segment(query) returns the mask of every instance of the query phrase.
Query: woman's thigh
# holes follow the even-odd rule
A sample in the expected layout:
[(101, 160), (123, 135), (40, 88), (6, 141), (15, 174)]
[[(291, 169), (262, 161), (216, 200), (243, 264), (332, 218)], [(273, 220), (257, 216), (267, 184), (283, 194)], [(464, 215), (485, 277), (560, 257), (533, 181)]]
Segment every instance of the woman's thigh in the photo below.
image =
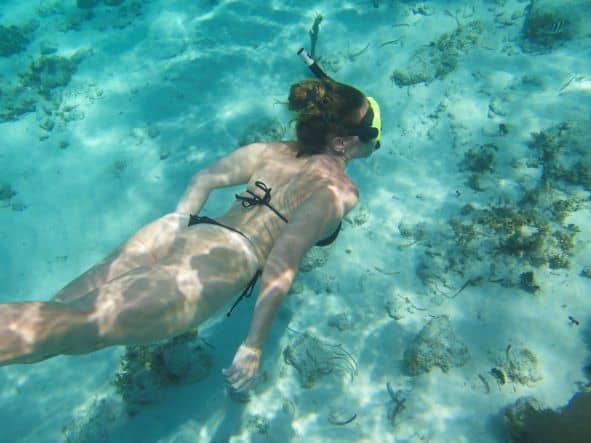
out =
[[(198, 325), (236, 297), (247, 285), (261, 265), (253, 245), (243, 236), (220, 226), (203, 224), (183, 230), (184, 220), (176, 216), (169, 216), (150, 224), (122, 246), (114, 256), (104, 261), (70, 284), (54, 299), (54, 309), (84, 314), (83, 328), (72, 328), (64, 333), (64, 323), (59, 321), (61, 330), (58, 338), (50, 329), (56, 324), (50, 320), (39, 326), (48, 329), (46, 336), (60, 341), (59, 353), (85, 353), (105, 346), (144, 343), (174, 336)], [(134, 265), (118, 267), (120, 275), (113, 276), (110, 267), (117, 266), (117, 259), (142, 255), (142, 248), (154, 248), (149, 254), (153, 258), (139, 258), (126, 261)], [(177, 228), (182, 231), (170, 237), (166, 236), (166, 231), (173, 233)], [(161, 235), (161, 240), (146, 244)]]
[(158, 264), (135, 269), (109, 282), (74, 301), (70, 302), (70, 306), (91, 313), (89, 317), (95, 323), (100, 342), (104, 345), (145, 343), (178, 335), (200, 324), (229, 302), (243, 290), (256, 271), (252, 258), (240, 251), (225, 246), (197, 252), (186, 260), (182, 260), (177, 263)]

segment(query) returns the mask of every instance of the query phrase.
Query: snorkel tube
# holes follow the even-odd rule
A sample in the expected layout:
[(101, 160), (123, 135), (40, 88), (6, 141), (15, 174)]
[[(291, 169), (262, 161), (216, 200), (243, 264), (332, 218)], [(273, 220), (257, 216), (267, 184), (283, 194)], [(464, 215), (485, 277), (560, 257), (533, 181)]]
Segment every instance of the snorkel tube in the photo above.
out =
[(320, 67), (315, 61), (307, 52), (303, 47), (296, 53), (300, 58), (308, 67), (313, 74), (318, 78), (322, 80), (334, 80), (328, 76)]

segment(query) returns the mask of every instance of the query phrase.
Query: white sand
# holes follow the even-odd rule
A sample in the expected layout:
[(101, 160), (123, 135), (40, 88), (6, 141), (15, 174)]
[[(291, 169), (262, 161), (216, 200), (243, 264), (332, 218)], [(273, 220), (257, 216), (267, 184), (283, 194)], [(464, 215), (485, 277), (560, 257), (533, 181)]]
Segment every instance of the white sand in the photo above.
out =
[[(148, 1), (132, 24), (122, 29), (111, 28), (117, 10), (99, 6), (93, 19), (82, 21), (78, 30), (59, 31), (76, 10), (73, 1), (42, 2), (64, 6), (51, 15), (36, 16), (37, 0), (4, 1), (0, 7), (0, 24), (11, 25), (38, 18), (40, 25), (26, 53), (0, 59), (0, 76), (11, 81), (45, 40), (65, 55), (92, 48), (64, 91), (64, 101), (84, 113), (84, 119), (58, 123), (43, 141), (36, 112), (0, 125), (0, 182), (10, 183), (17, 193), (10, 203), (25, 206), (22, 212), (0, 207), (0, 301), (45, 300), (147, 222), (173, 209), (192, 173), (235, 147), (248, 126), (266, 117), (286, 124), (290, 117), (281, 105), (291, 83), (310, 75), (294, 54), (301, 45), (309, 46), (308, 30), (316, 13), (323, 14), (317, 53), (338, 64), (338, 72), (330, 71), (338, 80), (356, 85), (382, 104), (383, 147), (369, 161), (352, 164), (349, 172), (360, 188), (361, 204), (350, 216), (324, 267), (299, 276), (299, 291), (287, 300), (276, 321), (262, 361), (262, 379), (248, 404), (235, 403), (226, 395), (220, 370), (228, 365), (248, 326), (252, 302), (243, 303), (229, 321), (221, 315), (201, 328), (200, 333), (213, 347), (214, 369), (203, 382), (166, 389), (159, 401), (128, 418), (111, 384), (123, 349), (110, 349), (81, 357), (58, 357), (36, 365), (0, 368), (0, 442), (108, 441), (113, 442), (307, 442), (326, 441), (375, 442), (501, 442), (500, 409), (529, 394), (553, 408), (565, 403), (585, 380), (581, 367), (590, 359), (591, 281), (580, 276), (583, 267), (591, 265), (589, 206), (584, 204), (565, 221), (579, 226), (571, 269), (535, 268), (540, 291), (535, 295), (489, 282), (467, 287), (453, 299), (440, 296), (422, 283), (415, 273), (427, 242), (438, 243), (436, 232), (467, 203), (486, 206), (502, 195), (519, 199), (521, 182), (531, 186), (539, 180), (539, 168), (513, 167), (514, 158), (532, 159), (531, 134), (568, 119), (591, 117), (591, 40), (581, 37), (545, 54), (523, 53), (518, 44), (523, 17), (504, 27), (494, 18), (523, 14), (526, 1), (478, 2), (474, 12), (461, 1), (426, 2), (432, 15), (412, 14), (415, 3), (382, 1), (379, 9), (369, 1)], [(456, 12), (463, 22), (478, 18), (485, 28), (476, 47), (460, 58), (457, 69), (441, 80), (400, 88), (391, 81), (392, 70), (406, 67), (416, 49), (455, 29), (457, 23), (445, 10)], [(444, 373), (437, 368), (415, 378), (404, 374), (402, 359), (407, 345), (433, 315), (447, 315), (471, 354), (467, 364)], [(330, 343), (339, 343), (357, 359), (359, 371), (352, 381), (345, 373), (323, 377), (310, 389), (301, 388), (296, 370), (285, 363), (281, 352), (298, 335), (294, 331), (309, 331)], [(491, 355), (504, 353), (508, 345), (528, 348), (537, 356), (541, 380), (529, 386), (512, 383), (498, 386), (488, 371), (496, 365)], [(489, 191), (477, 193), (465, 185), (468, 174), (457, 167), (466, 149), (487, 143), (497, 144), (497, 166)], [(425, 223), (428, 238), (409, 247), (397, 227)], [(387, 415), (392, 406), (386, 383), (407, 399), (393, 427)], [(384, 302), (393, 295), (406, 302), (405, 316), (397, 322), (388, 315)], [(215, 215), (231, 204), (232, 192), (216, 193), (204, 212)], [(329, 319), (345, 312), (353, 322), (342, 331), (329, 325)], [(344, 427), (328, 423), (331, 412), (357, 418)], [(525, 88), (520, 80), (526, 75), (539, 80), (536, 87)], [(488, 116), (492, 100), (507, 114)], [(446, 294), (453, 295), (464, 281), (456, 277)], [(511, 128), (507, 136), (495, 136), (500, 122)], [(252, 420), (269, 425), (266, 433), (257, 432)], [(569, 314), (581, 323), (569, 325)], [(490, 383), (488, 393), (479, 375)]]

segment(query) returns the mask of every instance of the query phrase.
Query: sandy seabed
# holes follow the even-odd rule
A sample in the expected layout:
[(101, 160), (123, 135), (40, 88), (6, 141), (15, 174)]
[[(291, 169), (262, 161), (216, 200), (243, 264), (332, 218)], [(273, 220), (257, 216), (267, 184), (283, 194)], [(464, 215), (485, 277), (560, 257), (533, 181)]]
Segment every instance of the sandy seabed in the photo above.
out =
[[(348, 173), (358, 185), (362, 202), (347, 218), (335, 246), (312, 251), (276, 320), (263, 357), (260, 378), (247, 404), (228, 397), (221, 372), (246, 334), (253, 303), (243, 303), (229, 321), (222, 313), (200, 328), (199, 336), (173, 348), (150, 347), (166, 363), (163, 374), (115, 383), (125, 349), (109, 349), (85, 356), (53, 358), (41, 364), (0, 368), (0, 442), (280, 442), (350, 441), (355, 442), (505, 442), (504, 410), (522, 397), (534, 397), (543, 407), (558, 408), (588, 384), (591, 340), (589, 189), (591, 185), (591, 39), (585, 23), (589, 2), (525, 1), (224, 1), (100, 1), (92, 8), (78, 8), (75, 1), (4, 1), (0, 7), (0, 78), (0, 300), (7, 303), (46, 299), (149, 221), (172, 210), (193, 173), (244, 142), (291, 137), (290, 117), (283, 104), (290, 84), (310, 75), (294, 53), (315, 38), (315, 56), (331, 77), (356, 86), (379, 101), (382, 111), (382, 148), (367, 161), (352, 164)], [(215, 192), (203, 213), (213, 216), (229, 206), (235, 190)]]

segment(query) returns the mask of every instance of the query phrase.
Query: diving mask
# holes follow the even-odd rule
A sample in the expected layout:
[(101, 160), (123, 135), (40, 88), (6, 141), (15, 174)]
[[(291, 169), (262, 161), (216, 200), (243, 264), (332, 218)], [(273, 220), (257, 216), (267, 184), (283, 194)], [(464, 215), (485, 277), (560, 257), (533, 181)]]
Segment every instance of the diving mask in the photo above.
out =
[(375, 149), (380, 148), (381, 132), (381, 117), (379, 105), (375, 99), (371, 97), (366, 97), (368, 104), (367, 112), (359, 124), (351, 135), (357, 135), (362, 142), (367, 143), (371, 142), (375, 144)]

